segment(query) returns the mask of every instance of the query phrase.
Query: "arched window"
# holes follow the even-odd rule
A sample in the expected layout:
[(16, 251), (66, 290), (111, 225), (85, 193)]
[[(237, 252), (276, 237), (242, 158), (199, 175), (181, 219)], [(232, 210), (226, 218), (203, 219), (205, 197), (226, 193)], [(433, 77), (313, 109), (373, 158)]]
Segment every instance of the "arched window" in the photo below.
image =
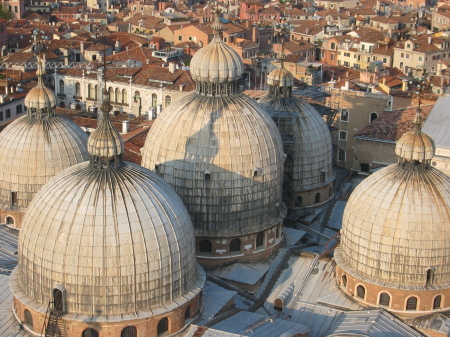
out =
[(60, 107), (63, 108), (65, 108), (65, 104), (62, 100), (60, 103)]
[(357, 297), (360, 297), (358, 298), (364, 299), (365, 297), (365, 290), (364, 286), (360, 285), (358, 285), (357, 290)]
[(342, 284), (346, 289), (347, 285), (347, 277), (344, 273), (344, 275), (342, 275)]
[(64, 95), (65, 91), (64, 85), (64, 81), (62, 80), (60, 80), (59, 83), (59, 93), (63, 95)]
[(171, 103), (171, 97), (170, 95), (166, 95), (165, 98), (165, 107), (169, 106)]
[(98, 85), (95, 85), (95, 90), (94, 94), (95, 100), (98, 100)]
[(25, 323), (26, 324), (31, 328), (33, 328), (33, 319), (31, 314), (29, 310), (25, 309), (24, 313), (24, 317)]
[(97, 331), (95, 329), (91, 328), (89, 328), (85, 329), (82, 333), (82, 337), (99, 337), (99, 335)]
[(201, 240), (199, 244), (199, 252), (204, 253), (212, 253), (212, 245), (210, 241), (208, 240)]
[(6, 224), (9, 225), (14, 225), (15, 221), (13, 220), (15, 219), (10, 216), (7, 216), (6, 219)]
[(185, 319), (186, 320), (190, 318), (190, 307), (187, 307), (186, 311), (185, 312), (185, 317), (184, 315)]
[(138, 91), (137, 90), (134, 94), (134, 102), (139, 102), (140, 100), (140, 92)]
[(377, 113), (373, 112), (374, 113), (371, 113), (370, 117), (370, 121), (369, 121), (370, 123), (375, 120), (378, 116)]
[(88, 98), (91, 99), (94, 97), (93, 92), (93, 86), (90, 84), (88, 84)]
[(132, 326), (128, 326), (123, 329), (121, 333), (121, 337), (137, 337), (137, 331), (136, 327)]
[(256, 239), (256, 247), (262, 247), (264, 244), (264, 233), (260, 232), (262, 233), (258, 233)]
[(439, 309), (441, 308), (441, 304), (442, 296), (440, 295), (438, 295), (434, 298), (433, 303), (433, 309)]
[(390, 303), (390, 295), (387, 293), (384, 292), (380, 294), (379, 299), (379, 305), (389, 307)]
[(406, 310), (416, 310), (417, 306), (417, 301), (418, 303), (417, 297), (413, 296), (409, 298), (408, 299), (406, 305)]
[(341, 109), (341, 111), (340, 120), (343, 121), (347, 122), (349, 119), (349, 110), (345, 108)]
[(117, 103), (122, 103), (121, 98), (122, 94), (121, 96), (121, 92), (119, 88), (116, 88), (115, 91), (115, 98)]
[(114, 98), (114, 89), (111, 87), (108, 89), (110, 102), (114, 102), (115, 101)]
[(230, 252), (240, 252), (241, 240), (237, 238), (234, 238), (230, 243)]
[(157, 329), (157, 334), (160, 335), (168, 331), (168, 319), (169, 318), (165, 317), (158, 322)]
[(81, 97), (81, 90), (80, 83), (76, 82), (75, 85), (75, 96), (77, 97)]
[(434, 268), (429, 268), (427, 271), (426, 282), (426, 286), (429, 286), (433, 284), (434, 282), (434, 270), (435, 272)]
[(60, 288), (63, 288), (59, 286), (53, 289), (53, 294), (54, 310), (60, 312), (64, 310), (64, 295), (62, 289)]
[(128, 104), (128, 93), (126, 89), (123, 89), (122, 92), (122, 101), (124, 104)]
[(315, 203), (319, 203), (320, 201), (320, 195), (321, 197), (320, 193), (316, 193), (315, 198)]
[(157, 106), (157, 96), (156, 94), (152, 94), (152, 103), (151, 103), (152, 105), (150, 106), (155, 107)]

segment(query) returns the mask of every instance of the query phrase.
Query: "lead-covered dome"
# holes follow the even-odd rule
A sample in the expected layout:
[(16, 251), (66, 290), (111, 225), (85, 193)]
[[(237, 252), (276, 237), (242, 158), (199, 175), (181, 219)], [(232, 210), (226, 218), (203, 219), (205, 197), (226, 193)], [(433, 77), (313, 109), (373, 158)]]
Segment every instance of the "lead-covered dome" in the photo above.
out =
[(240, 235), (253, 233), (274, 225), (282, 219), (281, 204), (281, 194), (284, 157), (280, 135), (275, 125), (265, 111), (254, 101), (243, 94), (213, 97), (192, 92), (173, 103), (163, 113), (159, 115), (147, 137), (142, 156), (142, 165), (161, 173), (165, 180), (174, 187), (183, 200), (192, 217), (197, 236), (210, 236), (214, 237)]
[(26, 95), (24, 103), (27, 109), (32, 109), (39, 111), (49, 109), (56, 106), (56, 97), (53, 91), (45, 86), (43, 82), (42, 76), (44, 75), (44, 70), (42, 64), (43, 60), (38, 56), (38, 68), (36, 74), (38, 77), (38, 85), (30, 90), (28, 94)]
[[(352, 193), (344, 211), (341, 242), (341, 247), (335, 254), (338, 265), (354, 276), (372, 283), (400, 289), (426, 289), (426, 287), (447, 288), (450, 281), (450, 178), (440, 171), (430, 166), (429, 159), (406, 156), (399, 159), (399, 163), (391, 165), (369, 176)], [(420, 111), (415, 123), (415, 131), (420, 138), (427, 139), (420, 131)], [(419, 148), (427, 147), (423, 143)]]
[(209, 83), (225, 83), (239, 80), (242, 76), (244, 69), (243, 63), (241, 57), (230, 47), (223, 43), (220, 37), (220, 32), (223, 28), (220, 23), (218, 13), (216, 13), (216, 20), (212, 27), (215, 31), (215, 35), (212, 41), (205, 47), (196, 52), (190, 63), (190, 72), (194, 80)]

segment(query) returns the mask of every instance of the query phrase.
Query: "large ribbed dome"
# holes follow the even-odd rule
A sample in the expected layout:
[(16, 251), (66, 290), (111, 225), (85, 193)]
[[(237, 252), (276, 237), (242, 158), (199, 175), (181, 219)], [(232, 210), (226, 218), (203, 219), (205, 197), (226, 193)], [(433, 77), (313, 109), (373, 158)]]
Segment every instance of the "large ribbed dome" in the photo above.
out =
[(126, 162), (121, 167), (110, 170), (93, 169), (87, 161), (74, 166), (57, 175), (42, 188), (31, 204), (25, 216), (19, 239), (19, 281), (25, 295), (38, 303), (47, 305), (54, 287), (60, 285), (65, 288), (67, 296), (67, 310), (68, 314), (103, 315), (117, 315), (149, 310), (155, 307), (174, 302), (190, 291), (196, 280), (195, 246), (192, 225), (187, 211), (178, 196), (164, 181), (140, 166)]
[[(0, 165), (0, 207), (4, 209), (12, 207), (20, 211), (24, 211), (38, 190), (52, 177), (68, 167), (87, 160), (89, 158), (86, 146), (88, 136), (80, 127), (66, 117), (55, 115), (42, 119), (27, 115), (14, 121), (0, 133), (0, 155), (2, 159), (2, 165)], [(17, 205), (11, 205), (11, 191), (17, 192)]]
[(218, 14), (216, 14), (216, 21), (212, 27), (215, 31), (215, 36), (211, 42), (205, 47), (196, 52), (191, 61), (190, 66), (190, 70), (193, 80), (210, 83), (225, 83), (239, 80), (242, 76), (244, 69), (242, 60), (236, 51), (222, 42), (219, 34), (222, 29), (219, 19)]
[(142, 166), (156, 170), (163, 175), (165, 180), (171, 184), (182, 198), (192, 217), (197, 235), (214, 237), (240, 235), (253, 233), (274, 225), (281, 220), (280, 208), (283, 167), (283, 152), (281, 139), (276, 126), (264, 110), (251, 99), (242, 94), (218, 97), (200, 95), (195, 92), (187, 95), (173, 103), (158, 117), (147, 137), (143, 152)]
[(428, 268), (435, 268), (435, 284), (448, 286), (450, 278), (450, 178), (441, 172), (431, 167), (422, 172), (416, 170), (403, 168), (401, 164), (394, 164), (375, 173), (364, 180), (352, 193), (344, 211), (341, 244), (342, 260), (360, 277), (370, 278), (372, 282), (401, 288), (424, 287)]
[[(424, 289), (429, 286), (437, 288), (447, 288), (450, 281), (450, 178), (440, 171), (430, 166), (430, 158), (415, 157), (408, 154), (399, 158), (399, 163), (391, 165), (369, 176), (352, 192), (345, 209), (343, 219), (341, 248), (335, 252), (337, 263), (351, 274), (370, 283), (401, 289)], [(421, 118), (419, 109), (415, 121), (415, 128), (413, 132), (417, 138), (430, 139), (420, 131)], [(418, 153), (426, 153), (422, 150), (428, 144), (417, 144), (411, 148), (419, 148)], [(433, 270), (433, 278), (429, 277), (429, 270)], [(412, 154), (416, 151), (406, 151)], [(400, 155), (406, 152), (400, 151)]]

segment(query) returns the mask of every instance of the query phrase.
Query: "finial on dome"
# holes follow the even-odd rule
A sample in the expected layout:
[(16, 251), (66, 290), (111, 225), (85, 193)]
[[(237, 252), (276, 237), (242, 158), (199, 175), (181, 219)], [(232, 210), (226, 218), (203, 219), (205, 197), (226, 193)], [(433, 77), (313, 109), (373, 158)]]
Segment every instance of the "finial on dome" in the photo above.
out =
[(98, 124), (97, 128), (90, 136), (88, 140), (88, 151), (90, 155), (90, 164), (92, 168), (99, 169), (107, 169), (119, 167), (123, 165), (123, 161), (124, 145), (123, 140), (119, 132), (113, 126), (109, 118), (109, 113), (112, 108), (110, 101), (109, 95), (106, 89), (106, 63), (104, 63), (104, 81), (103, 100), (100, 107), (101, 113), (101, 118), (98, 119)]
[(223, 26), (220, 21), (220, 11), (218, 8), (214, 11), (215, 13), (215, 20), (212, 26), (212, 28), (214, 31), (214, 38), (216, 39), (220, 39), (220, 33), (223, 29)]

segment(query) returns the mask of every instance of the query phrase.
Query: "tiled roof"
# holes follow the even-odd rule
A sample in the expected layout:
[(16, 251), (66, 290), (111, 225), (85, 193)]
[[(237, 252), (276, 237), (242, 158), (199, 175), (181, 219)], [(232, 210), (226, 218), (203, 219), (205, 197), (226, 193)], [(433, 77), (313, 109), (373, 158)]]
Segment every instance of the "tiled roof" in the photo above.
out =
[(138, 47), (136, 48), (127, 50), (108, 57), (107, 56), (107, 60), (123, 61), (134, 60), (142, 62), (144, 64), (158, 65), (162, 65), (163, 61), (159, 59), (152, 56), (152, 52), (150, 49), (142, 47)]
[[(390, 112), (386, 112), (376, 119), (362, 130), (355, 134), (354, 138), (371, 138), (395, 142), (406, 133), (413, 130), (413, 122), (416, 112), (416, 107), (412, 108), (397, 110)], [(428, 116), (434, 105), (422, 106), (422, 114), (425, 120)]]

